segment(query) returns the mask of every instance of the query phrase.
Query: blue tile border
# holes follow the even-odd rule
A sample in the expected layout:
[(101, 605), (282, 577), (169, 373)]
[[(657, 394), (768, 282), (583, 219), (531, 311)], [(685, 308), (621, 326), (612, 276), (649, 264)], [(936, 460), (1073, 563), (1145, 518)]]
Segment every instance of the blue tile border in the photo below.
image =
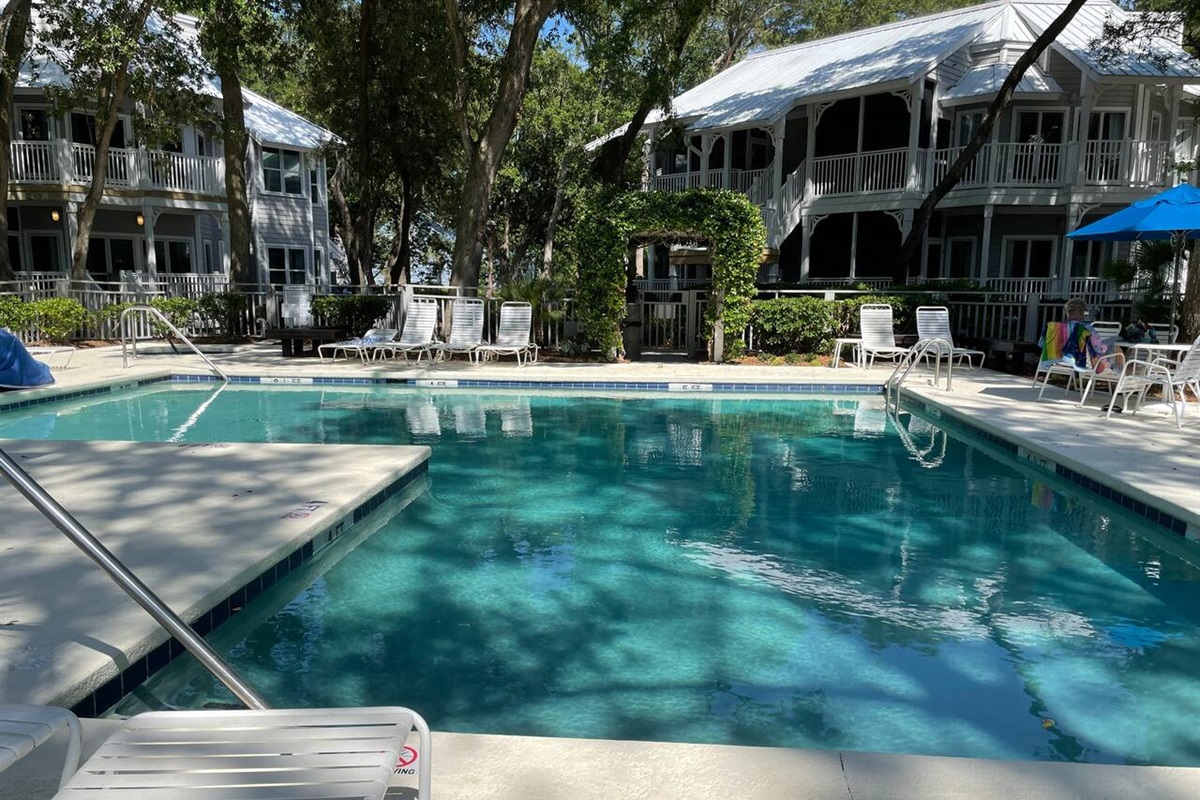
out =
[[(1114, 504), (1173, 534), (1187, 537), (1187, 522), (1166, 511), (1161, 510), (1134, 498), (1117, 489), (1099, 482), (1088, 476), (1058, 462), (1054, 457), (1043, 452), (1038, 452), (1035, 458), (1024, 457), (1024, 462), (1046, 469), (1062, 479), (1100, 499)], [(951, 423), (954, 427), (1003, 450), (1019, 459), (1022, 455), (1022, 447), (968, 421), (958, 414), (951, 411)], [(936, 423), (942, 426), (946, 421), (944, 414), (947, 410), (932, 403), (936, 413)], [(919, 402), (927, 412), (931, 405), (927, 398), (920, 398)]]
[[(190, 627), (200, 636), (205, 636), (240, 612), (242, 608), (321, 552), (386, 501), (426, 475), (429, 463), (427, 459), (357, 506), (341, 520), (284, 556), (258, 576), (242, 586), (191, 622)], [(71, 711), (81, 717), (98, 717), (185, 651), (177, 640), (170, 638), (145, 655), (138, 659), (74, 706)]]

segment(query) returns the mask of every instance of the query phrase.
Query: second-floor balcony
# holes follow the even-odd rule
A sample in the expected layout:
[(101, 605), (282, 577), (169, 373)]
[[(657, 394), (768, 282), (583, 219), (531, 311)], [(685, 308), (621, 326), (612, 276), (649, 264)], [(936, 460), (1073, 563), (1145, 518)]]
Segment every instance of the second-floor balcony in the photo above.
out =
[[(1089, 141), (1082, 144), (1033, 142), (986, 144), (961, 176), (955, 190), (983, 188), (1050, 188), (1155, 187), (1167, 185), (1171, 160), (1170, 144), (1165, 141)], [(926, 193), (942, 180), (964, 148), (917, 149), (915, 164), (910, 159), (910, 150), (903, 148), (815, 157), (809, 165), (803, 162), (785, 178), (782, 193), (785, 208), (807, 197), (815, 198), (885, 193), (907, 190)], [(650, 182), (651, 190), (678, 191), (704, 185), (746, 192), (757, 205), (771, 205), (777, 192), (769, 190), (774, 171), (771, 166), (755, 170), (733, 170), (711, 169), (705, 174), (697, 171), (653, 176)]]
[[(222, 158), (139, 148), (112, 148), (108, 151), (105, 186), (119, 189), (160, 190), (219, 196), (224, 194), (224, 167)], [(91, 185), (96, 165), (96, 147), (63, 140), (15, 141), (11, 144), (11, 183), (74, 185)]]

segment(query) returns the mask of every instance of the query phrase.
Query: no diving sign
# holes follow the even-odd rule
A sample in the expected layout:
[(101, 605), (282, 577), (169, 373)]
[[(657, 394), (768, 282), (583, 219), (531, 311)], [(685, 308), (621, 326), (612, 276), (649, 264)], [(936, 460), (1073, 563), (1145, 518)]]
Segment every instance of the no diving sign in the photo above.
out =
[(397, 763), (392, 774), (401, 775), (415, 775), (417, 770), (417, 763), (419, 756), (418, 751), (413, 747), (405, 745), (400, 752)]

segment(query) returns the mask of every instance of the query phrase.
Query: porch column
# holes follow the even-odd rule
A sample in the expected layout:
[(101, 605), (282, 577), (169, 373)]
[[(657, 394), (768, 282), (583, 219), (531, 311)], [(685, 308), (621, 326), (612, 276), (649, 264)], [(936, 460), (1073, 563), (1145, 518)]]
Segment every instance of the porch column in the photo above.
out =
[(816, 103), (807, 105), (807, 132), (806, 149), (804, 165), (804, 189), (803, 198), (807, 200), (813, 196), (813, 161), (815, 157), (815, 132), (819, 121), (820, 111)]
[[(1072, 268), (1074, 240), (1064, 235), (1063, 240), (1062, 257), (1060, 261), (1059, 272), (1060, 277), (1059, 284), (1059, 290), (1064, 294), (1069, 294), (1072, 277)], [(1082, 214), (1082, 206), (1077, 203), (1071, 203), (1068, 208), (1065, 224), (1067, 233), (1074, 229)]]
[(79, 233), (78, 215), (80, 204), (76, 202), (67, 202), (64, 209), (66, 216), (66, 273), (69, 278), (73, 265), (71, 262), (73, 255), (75, 246)]
[(981, 240), (979, 272), (979, 281), (981, 285), (985, 283), (988, 277), (990, 254), (990, 245), (994, 207), (991, 203), (984, 206), (983, 213), (984, 225)]
[(782, 207), (782, 193), (781, 188), (784, 180), (783, 169), (783, 150), (786, 132), (786, 111), (771, 128), (772, 142), (774, 150), (771, 166), (772, 171), (769, 186), (768, 202), (773, 206), (775, 218), (775, 228), (778, 232), (781, 239), (787, 235), (784, 229), (786, 221), (785, 216), (788, 210)]
[(852, 212), (852, 224), (849, 273), (849, 278), (854, 279), (856, 276), (857, 240), (859, 212)]
[(220, 212), (218, 215), (218, 222), (221, 233), (221, 268), (223, 273), (232, 283), (231, 266), (231, 241), (230, 220), (228, 212)]
[(809, 281), (810, 267), (810, 246), (812, 222), (812, 218), (808, 215), (802, 212), (800, 217), (801, 243), (800, 282), (805, 283)]
[(146, 269), (152, 280), (156, 280), (158, 272), (155, 243), (154, 228), (154, 211), (148, 206), (143, 205), (140, 210), (143, 221), (142, 228), (146, 243)]
[(709, 176), (709, 160), (712, 148), (712, 134), (704, 131), (701, 136), (700, 167), (700, 174), (699, 178), (701, 187), (707, 187)]
[(722, 187), (730, 189), (734, 188), (732, 180), (732, 153), (733, 131), (726, 131), (720, 135), (724, 143), (723, 153), (722, 180)]
[[(912, 228), (915, 209), (911, 208), (905, 208), (900, 211), (900, 218), (898, 221), (902, 242), (906, 240)], [(922, 236), (919, 273), (920, 278), (924, 279), (926, 272), (926, 262), (927, 250), (924, 239), (928, 236)], [(905, 265), (906, 274), (907, 276), (908, 265)]]
[(1087, 183), (1087, 145), (1091, 111), (1094, 101), (1094, 85), (1088, 78), (1086, 70), (1082, 72), (1080, 83), (1081, 108), (1075, 136), (1077, 161), (1074, 182), (1078, 187)]
[(919, 149), (920, 118), (925, 86), (925, 81), (921, 79), (913, 91), (908, 93), (908, 101), (910, 116), (908, 139), (907, 166), (907, 191), (919, 191), (920, 174), (917, 161)]
[(1170, 85), (1167, 90), (1167, 101), (1169, 110), (1167, 126), (1165, 133), (1167, 141), (1167, 149), (1164, 160), (1164, 172), (1163, 179), (1165, 187), (1170, 187), (1179, 182), (1178, 174), (1172, 174), (1175, 155), (1175, 145), (1179, 120), (1179, 108), (1181, 88), (1177, 85)]

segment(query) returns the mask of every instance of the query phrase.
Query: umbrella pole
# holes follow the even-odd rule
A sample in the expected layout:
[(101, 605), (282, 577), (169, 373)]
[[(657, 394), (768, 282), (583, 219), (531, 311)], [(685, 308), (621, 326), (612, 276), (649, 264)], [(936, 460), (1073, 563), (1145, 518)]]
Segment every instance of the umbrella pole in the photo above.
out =
[(1179, 276), (1184, 238), (1184, 232), (1179, 232), (1172, 235), (1172, 239), (1174, 246), (1170, 308), (1168, 323), (1168, 337), (1175, 326), (1176, 309), (1179, 292)]

